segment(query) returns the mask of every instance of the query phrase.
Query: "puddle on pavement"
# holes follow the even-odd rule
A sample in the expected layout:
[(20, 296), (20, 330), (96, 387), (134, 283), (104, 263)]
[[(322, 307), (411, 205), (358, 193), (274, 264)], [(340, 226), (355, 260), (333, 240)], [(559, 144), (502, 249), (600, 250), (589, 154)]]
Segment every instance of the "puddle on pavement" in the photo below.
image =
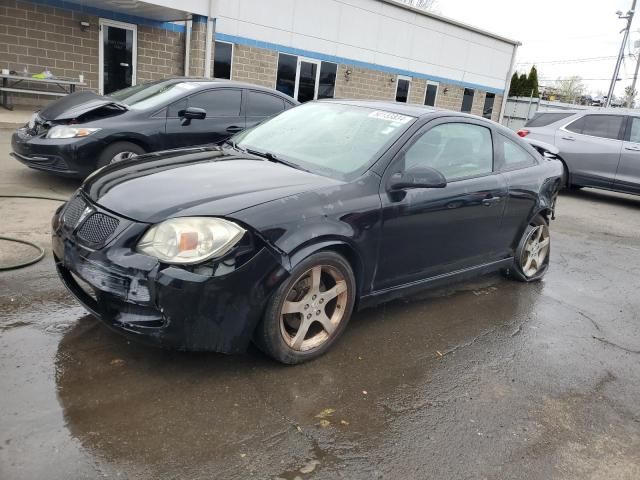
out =
[[(316, 472), (345, 460), (367, 462), (361, 450), (363, 443), (375, 443), (392, 419), (408, 409), (430, 408), (429, 401), (437, 402), (437, 394), (417, 405), (411, 389), (428, 385), (457, 350), (499, 330), (509, 333), (526, 318), (537, 296), (537, 286), (524, 291), (522, 285), (491, 276), (487, 280), (463, 285), (459, 290), (441, 290), (356, 313), (342, 340), (327, 355), (316, 361), (291, 368), (276, 364), (254, 349), (244, 356), (173, 352), (144, 346), (119, 337), (88, 315), (63, 332), (56, 357), (56, 384), (67, 427), (83, 446), (99, 457), (138, 466), (142, 471), (156, 465), (179, 465), (182, 473), (187, 464), (196, 472), (215, 459), (221, 477), (251, 473), (292, 478)], [(496, 302), (497, 294), (506, 297), (504, 301)], [(288, 453), (274, 456), (273, 451)]]

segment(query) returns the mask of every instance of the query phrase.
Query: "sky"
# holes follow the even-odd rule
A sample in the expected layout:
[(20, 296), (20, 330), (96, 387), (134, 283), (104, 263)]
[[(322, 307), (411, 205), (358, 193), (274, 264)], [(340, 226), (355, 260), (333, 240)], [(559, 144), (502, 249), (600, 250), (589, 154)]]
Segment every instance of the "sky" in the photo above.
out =
[[(533, 62), (538, 70), (539, 85), (553, 85), (556, 79), (577, 75), (583, 77), (587, 93), (596, 94), (608, 91), (623, 36), (620, 32), (626, 25), (626, 20), (619, 20), (615, 12), (620, 10), (626, 13), (631, 7), (633, 0), (539, 0), (524, 2), (517, 0), (437, 0), (436, 11), (442, 15), (521, 42), (516, 59), (516, 70), (528, 72)], [(631, 84), (637, 57), (633, 47), (636, 41), (640, 42), (640, 2), (638, 2), (638, 12), (632, 24), (629, 43), (625, 51), (626, 55), (634, 54), (625, 59), (620, 71), (615, 94), (621, 97), (625, 87)]]

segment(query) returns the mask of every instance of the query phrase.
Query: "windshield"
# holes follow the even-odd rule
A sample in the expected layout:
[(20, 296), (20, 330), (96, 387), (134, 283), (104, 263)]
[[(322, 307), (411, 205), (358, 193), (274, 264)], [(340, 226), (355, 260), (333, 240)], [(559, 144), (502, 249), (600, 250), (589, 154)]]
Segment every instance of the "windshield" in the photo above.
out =
[(233, 137), (233, 142), (241, 148), (271, 154), (313, 172), (343, 179), (351, 178), (364, 172), (378, 157), (389, 146), (405, 131), (416, 118), (372, 108), (329, 102), (312, 102), (286, 111), (254, 128), (245, 131)]
[(132, 86), (112, 93), (108, 96), (126, 105), (131, 109), (136, 110), (150, 109), (161, 106), (172, 101), (197, 88), (197, 83), (191, 82), (169, 83), (163, 81)]

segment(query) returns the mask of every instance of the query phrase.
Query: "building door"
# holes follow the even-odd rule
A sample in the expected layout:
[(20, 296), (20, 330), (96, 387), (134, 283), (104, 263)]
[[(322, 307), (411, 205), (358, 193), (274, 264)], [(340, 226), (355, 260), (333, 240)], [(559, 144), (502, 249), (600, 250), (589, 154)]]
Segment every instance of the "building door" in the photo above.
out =
[(137, 31), (136, 25), (100, 19), (99, 50), (99, 90), (101, 94), (107, 95), (115, 91), (134, 85), (136, 81)]
[(320, 69), (320, 61), (298, 57), (297, 65), (296, 82), (294, 96), (299, 102), (303, 103), (317, 98)]

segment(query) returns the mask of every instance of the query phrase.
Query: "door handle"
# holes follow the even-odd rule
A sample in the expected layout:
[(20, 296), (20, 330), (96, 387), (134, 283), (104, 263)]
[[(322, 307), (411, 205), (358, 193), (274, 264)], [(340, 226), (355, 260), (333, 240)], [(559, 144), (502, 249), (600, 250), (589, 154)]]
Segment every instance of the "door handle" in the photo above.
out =
[(562, 136), (561, 138), (568, 141), (575, 141), (575, 138), (571, 136)]
[(493, 196), (482, 199), (482, 203), (483, 205), (488, 207), (494, 204), (500, 203), (502, 199), (498, 196)]
[(243, 127), (235, 126), (229, 126), (226, 130), (226, 132), (231, 133), (235, 133), (239, 132), (243, 130)]
[(626, 145), (625, 150), (634, 151), (640, 151), (640, 146), (627, 146)]
[(123, 67), (129, 67), (129, 63), (120, 63), (120, 66)]

